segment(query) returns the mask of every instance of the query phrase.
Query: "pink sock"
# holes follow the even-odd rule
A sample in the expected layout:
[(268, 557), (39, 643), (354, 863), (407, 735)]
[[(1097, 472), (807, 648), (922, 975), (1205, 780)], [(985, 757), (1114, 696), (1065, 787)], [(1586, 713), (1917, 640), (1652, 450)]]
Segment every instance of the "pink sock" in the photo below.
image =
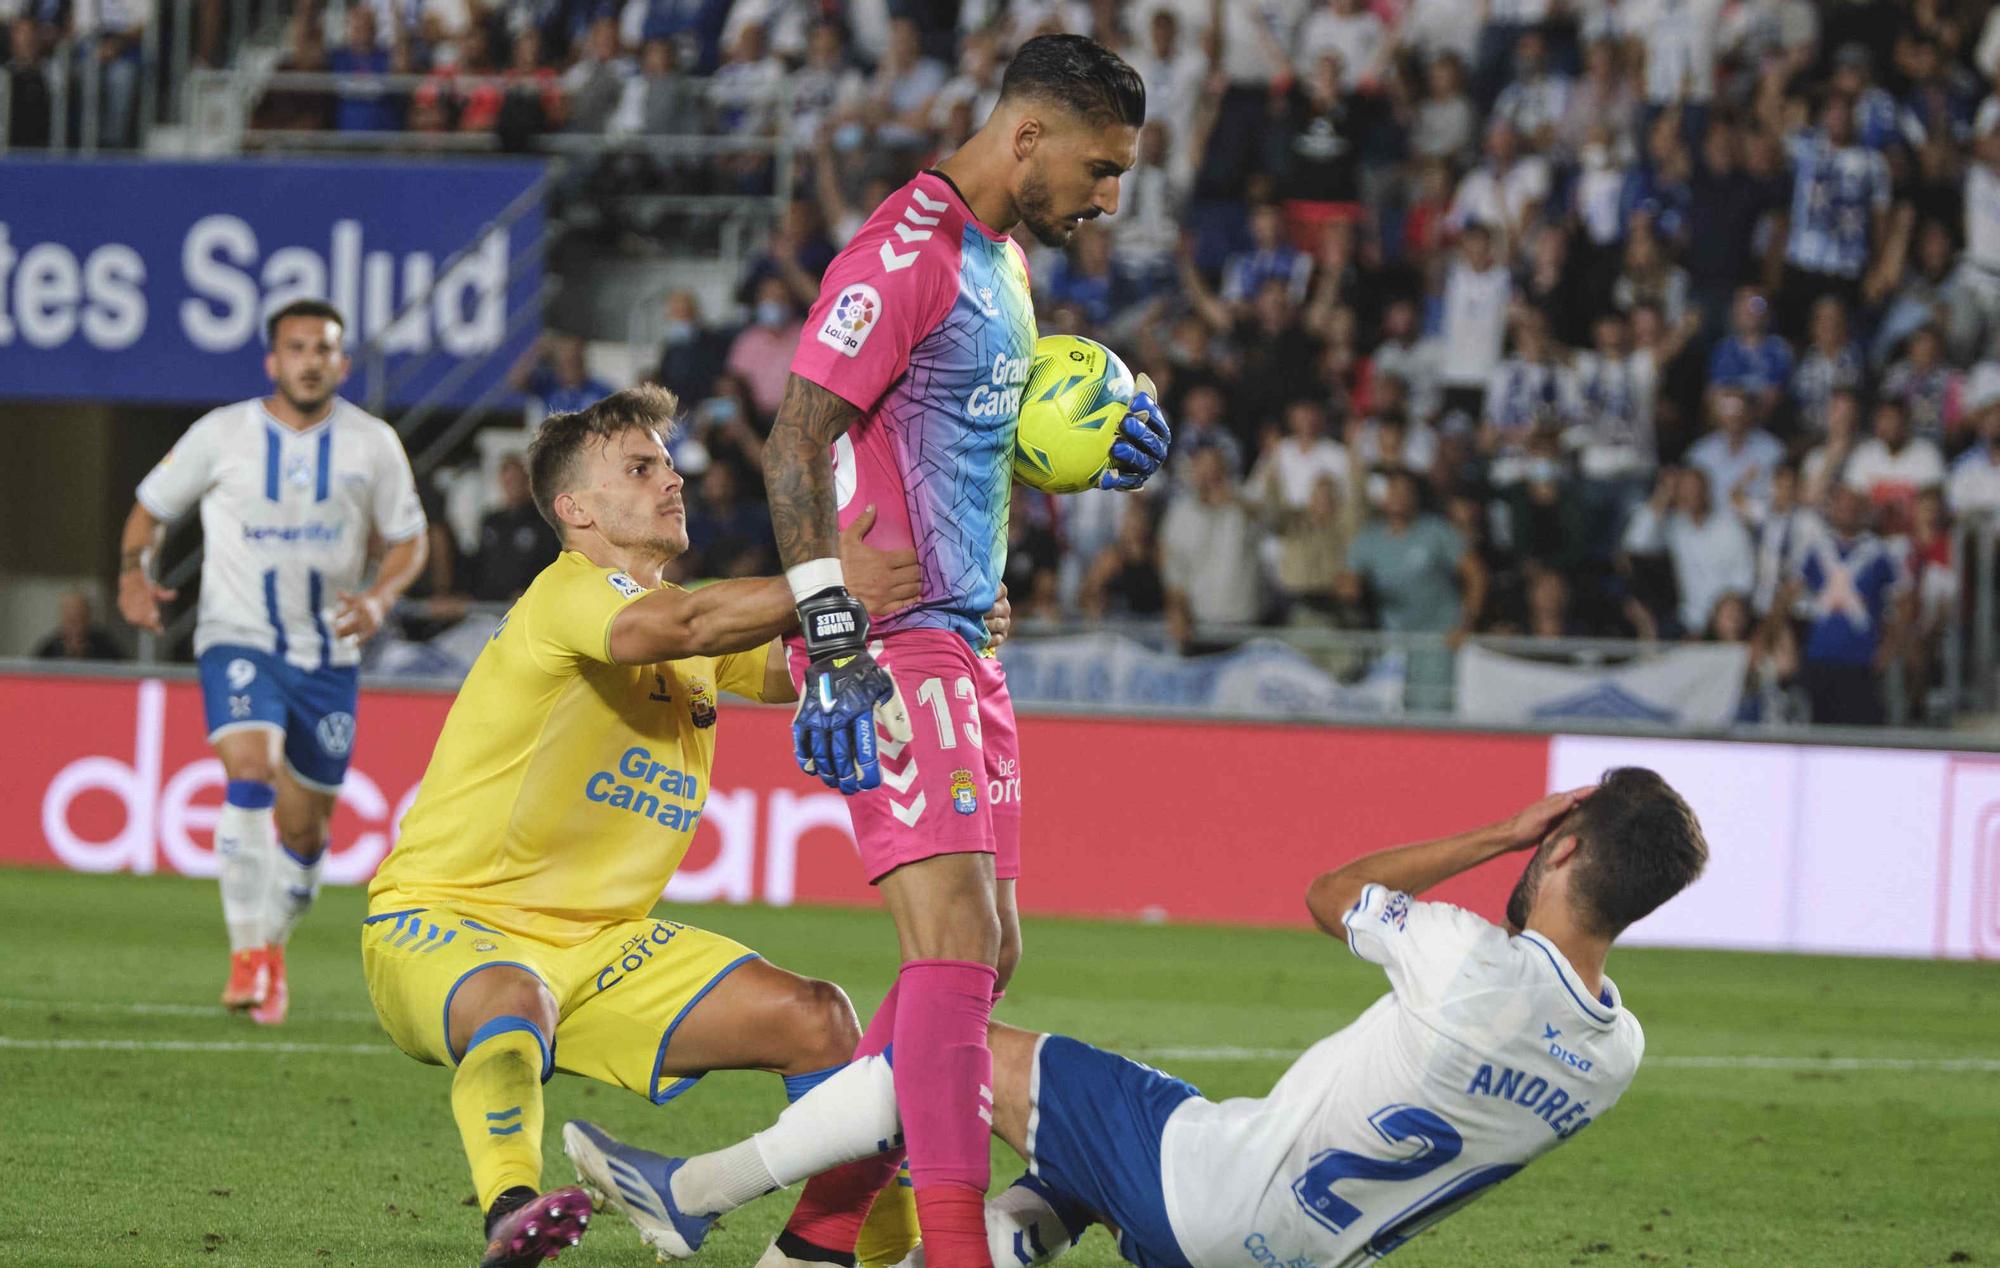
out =
[[(900, 1148), (841, 1166), (810, 1179), (784, 1230), (817, 1247), (852, 1254), (865, 1219), (876, 1194), (892, 1181), (905, 1155)], [(901, 982), (899, 978), (872, 1018), (854, 1053), (856, 1059), (882, 1053), (893, 1040)]]
[(896, 1087), (928, 1262), (939, 1268), (990, 1268), (982, 1203), (990, 1178), (990, 1135), (992, 1116), (992, 1061), (986, 1038), (997, 980), (993, 967), (975, 962), (926, 960), (903, 965), (893, 1061)]

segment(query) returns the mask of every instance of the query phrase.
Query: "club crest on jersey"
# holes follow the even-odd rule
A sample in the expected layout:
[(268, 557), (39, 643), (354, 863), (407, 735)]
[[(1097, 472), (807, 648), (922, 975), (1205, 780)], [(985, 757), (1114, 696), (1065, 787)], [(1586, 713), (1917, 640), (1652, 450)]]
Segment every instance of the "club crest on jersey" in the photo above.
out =
[(848, 357), (855, 357), (880, 320), (882, 303), (879, 293), (868, 284), (854, 284), (843, 290), (836, 300), (818, 334), (818, 339)]
[(714, 699), (705, 680), (691, 678), (686, 685), (689, 698), (689, 707), (692, 721), (697, 728), (708, 728), (713, 726), (717, 717)]
[(616, 591), (627, 599), (637, 598), (645, 592), (645, 588), (623, 571), (607, 574), (607, 580)]
[(285, 464), (285, 480), (295, 487), (304, 488), (309, 486), (314, 478), (312, 462), (304, 455), (292, 455)]
[(962, 768), (953, 771), (951, 777), (951, 794), (954, 808), (960, 815), (972, 815), (977, 811), (978, 800), (976, 785), (970, 772)]

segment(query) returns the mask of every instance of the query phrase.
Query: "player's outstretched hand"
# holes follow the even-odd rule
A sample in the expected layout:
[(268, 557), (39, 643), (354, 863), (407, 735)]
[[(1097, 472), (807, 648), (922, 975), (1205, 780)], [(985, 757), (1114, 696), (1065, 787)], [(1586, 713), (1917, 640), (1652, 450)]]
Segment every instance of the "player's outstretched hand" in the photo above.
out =
[(840, 554), (842, 569), (854, 597), (860, 599), (871, 617), (887, 615), (914, 603), (921, 595), (921, 569), (915, 549), (879, 550), (864, 543), (863, 539), (877, 520), (876, 508), (870, 504), (840, 535)]
[(1136, 380), (1137, 388), (1121, 426), (1121, 435), (1111, 448), (1112, 465), (1100, 479), (1100, 489), (1134, 490), (1143, 486), (1164, 465), (1171, 445), (1172, 435), (1166, 416), (1156, 402), (1154, 386), (1149, 376), (1140, 373)]
[(338, 596), (339, 604), (335, 612), (332, 627), (334, 635), (341, 638), (353, 637), (365, 642), (378, 632), (386, 617), (386, 606), (381, 599), (371, 594), (341, 591)]
[(1596, 789), (1591, 785), (1548, 795), (1520, 811), (1501, 825), (1512, 850), (1535, 848), (1565, 816)]
[(123, 618), (136, 628), (157, 634), (163, 632), (161, 605), (177, 598), (177, 591), (160, 586), (141, 568), (133, 566), (120, 575), (118, 605)]

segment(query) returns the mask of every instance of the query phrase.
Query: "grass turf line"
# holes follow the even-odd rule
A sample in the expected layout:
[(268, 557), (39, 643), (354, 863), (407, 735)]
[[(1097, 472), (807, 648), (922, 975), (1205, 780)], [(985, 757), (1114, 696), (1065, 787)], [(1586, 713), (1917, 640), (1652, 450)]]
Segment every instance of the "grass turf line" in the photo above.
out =
[[(34, 1265), (466, 1265), (477, 1252), (478, 1222), (447, 1104), (448, 1074), (396, 1055), (0, 1048), (0, 1160), (15, 1200), (10, 1262)], [(1646, 1067), (1621, 1105), (1575, 1140), (1396, 1254), (1402, 1268), (1634, 1264), (1863, 1266), (2000, 1263), (2000, 1207), (1991, 1200), (1992, 1141), (2000, 1138), (2000, 1077), (1989, 1070), (1750, 1070)], [(10, 969), (0, 1036), (33, 1042), (378, 1044), (358, 966), (359, 891), (330, 890), (293, 942), (293, 1022), (274, 1033), (204, 1009), (219, 989), (225, 956), (214, 884), (187, 880), (0, 871), (0, 958)], [(1338, 1028), (1386, 989), (1381, 973), (1311, 933), (1029, 921), (1024, 964), (1001, 1017), (1119, 1048), (1291, 1050)], [(1647, 1030), (1650, 1055), (1982, 1059), (2000, 1055), (2000, 971), (1989, 965), (1632, 950), (1615, 952), (1609, 969)], [(710, 1148), (761, 1126), (783, 1103), (776, 1078), (724, 1073), (663, 1110), (627, 1093), (564, 1076), (548, 1086), (547, 1182), (569, 1181), (556, 1134), (565, 1117), (588, 1116), (645, 1144), (682, 1151)], [(842, 982), (866, 1011), (894, 972), (890, 928), (881, 912), (703, 908), (672, 912), (734, 936), (790, 968)], [(789, 1207), (774, 1196), (730, 1218), (698, 1262), (733, 1268), (752, 1262)], [(1215, 1097), (1262, 1094), (1285, 1065), (1282, 1059), (1182, 1059), (1171, 1066)], [(606, 1217), (573, 1255), (579, 1268), (652, 1262), (620, 1219)], [(1101, 1231), (1062, 1262), (1096, 1268), (1120, 1263)], [(995, 1183), (1011, 1181), (1020, 1163), (996, 1147)]]

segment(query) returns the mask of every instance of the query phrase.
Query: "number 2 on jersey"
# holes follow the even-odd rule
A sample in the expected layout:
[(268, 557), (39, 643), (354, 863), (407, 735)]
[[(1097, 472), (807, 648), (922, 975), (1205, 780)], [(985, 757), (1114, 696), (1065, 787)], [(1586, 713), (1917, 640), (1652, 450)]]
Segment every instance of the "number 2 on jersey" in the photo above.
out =
[[(1295, 1196), (1307, 1214), (1338, 1235), (1365, 1217), (1362, 1209), (1336, 1191), (1342, 1181), (1407, 1182), (1417, 1180), (1454, 1161), (1464, 1148), (1461, 1134), (1439, 1114), (1425, 1108), (1392, 1104), (1370, 1116), (1369, 1124), (1390, 1146), (1414, 1142), (1418, 1151), (1402, 1158), (1383, 1159), (1348, 1150), (1328, 1150), (1315, 1155), (1310, 1168), (1293, 1186)], [(1517, 1165), (1503, 1164), (1476, 1169), (1429, 1192), (1387, 1219), (1369, 1239), (1368, 1251), (1384, 1256), (1408, 1239), (1521, 1168)]]

